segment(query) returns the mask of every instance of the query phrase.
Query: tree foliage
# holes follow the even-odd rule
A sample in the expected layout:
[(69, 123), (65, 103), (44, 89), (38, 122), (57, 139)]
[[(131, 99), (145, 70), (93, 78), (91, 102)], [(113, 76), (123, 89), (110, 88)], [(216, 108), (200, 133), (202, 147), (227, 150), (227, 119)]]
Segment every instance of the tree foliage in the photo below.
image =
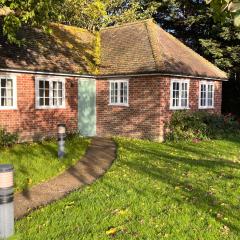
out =
[(20, 42), (17, 38), (17, 33), (20, 28), (25, 25), (36, 26), (41, 26), (45, 30), (47, 30), (47, 24), (50, 18), (54, 11), (54, 7), (56, 4), (61, 2), (61, 0), (25, 0), (27, 1), (19, 0), (0, 0), (0, 13), (2, 20), (2, 27), (3, 33), (7, 38), (10, 43), (20, 44)]
[(128, 22), (130, 22), (141, 19), (151, 18), (157, 9), (160, 4), (156, 1), (151, 1), (143, 0), (145, 1), (129, 0), (64, 0), (62, 4), (58, 5), (56, 9), (56, 14), (54, 20), (65, 24), (78, 26), (92, 31), (100, 29), (101, 27)]
[(235, 26), (240, 27), (240, 1), (238, 0), (220, 0), (222, 1), (216, 0), (206, 0), (206, 3), (211, 5), (210, 6), (214, 9), (214, 19), (216, 20), (220, 20), (224, 21), (230, 14), (233, 17)]

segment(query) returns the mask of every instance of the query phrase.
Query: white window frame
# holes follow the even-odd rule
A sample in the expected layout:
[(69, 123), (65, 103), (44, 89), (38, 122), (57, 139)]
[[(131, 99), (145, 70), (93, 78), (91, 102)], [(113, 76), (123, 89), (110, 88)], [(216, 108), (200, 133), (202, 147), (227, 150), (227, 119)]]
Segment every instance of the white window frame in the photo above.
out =
[[(190, 80), (188, 79), (171, 79), (170, 96), (170, 110), (179, 110), (190, 109), (189, 106), (189, 96), (190, 98), (189, 94)], [(175, 83), (179, 83), (179, 106), (173, 106), (173, 84)], [(182, 83), (187, 83), (187, 106), (180, 106), (182, 97), (181, 98), (182, 87)]]
[[(109, 80), (109, 105), (116, 106), (127, 106), (128, 108), (129, 104), (129, 79), (119, 79), (115, 80)], [(120, 83), (127, 83), (127, 103), (121, 103), (120, 100), (120, 87), (118, 87), (117, 99), (117, 103), (112, 103), (111, 100), (111, 84), (113, 83), (118, 83), (118, 86), (120, 86)]]
[[(198, 105), (199, 109), (214, 109), (214, 103), (215, 89), (214, 82), (210, 81), (200, 81), (199, 84), (199, 101)], [(206, 85), (206, 104), (205, 106), (201, 106), (201, 87), (202, 85)], [(208, 87), (209, 85), (213, 86), (213, 90), (211, 91), (213, 91), (212, 100), (212, 106), (209, 106), (208, 103)]]
[[(55, 76), (39, 76), (35, 77), (35, 105), (36, 109), (61, 109), (65, 108), (65, 78), (60, 76), (59, 77)], [(47, 81), (49, 81), (49, 106), (40, 106), (39, 99), (40, 99), (39, 94), (39, 82), (40, 80)], [(62, 91), (63, 89), (62, 96), (62, 105), (60, 106), (53, 105), (53, 81), (63, 82), (62, 83)]]
[[(0, 78), (12, 79), (13, 83), (13, 105), (11, 106), (1, 106), (1, 101), (0, 104), (0, 110), (16, 110), (17, 108), (17, 75), (13, 74), (2, 74), (1, 73)], [(1, 100), (1, 92), (0, 94), (0, 102)]]

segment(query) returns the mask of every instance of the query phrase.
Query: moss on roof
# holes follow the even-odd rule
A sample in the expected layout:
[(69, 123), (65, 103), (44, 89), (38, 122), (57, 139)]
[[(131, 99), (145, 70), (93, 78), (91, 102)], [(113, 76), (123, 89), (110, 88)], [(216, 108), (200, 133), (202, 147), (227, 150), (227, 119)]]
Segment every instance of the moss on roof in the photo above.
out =
[(23, 29), (20, 35), (26, 39), (26, 43), (22, 46), (18, 47), (18, 46), (8, 44), (2, 35), (0, 39), (1, 46), (0, 47), (0, 63), (1, 67), (32, 70), (61, 72), (74, 73), (94, 73), (95, 69), (95, 61), (94, 50), (95, 34), (91, 33), (87, 30), (75, 27), (58, 24), (51, 24), (52, 34), (47, 34), (38, 29)]
[(0, 67), (17, 69), (72, 73), (87, 74), (115, 75), (122, 74), (157, 73), (187, 75), (212, 78), (226, 79), (227, 75), (222, 71), (161, 28), (151, 20), (146, 20), (117, 26), (105, 28), (99, 32), (91, 33), (84, 29), (58, 24), (51, 24), (52, 33), (48, 35), (40, 30), (26, 28), (19, 34), (26, 39), (26, 44), (20, 47), (8, 44), (2, 35), (0, 37)]

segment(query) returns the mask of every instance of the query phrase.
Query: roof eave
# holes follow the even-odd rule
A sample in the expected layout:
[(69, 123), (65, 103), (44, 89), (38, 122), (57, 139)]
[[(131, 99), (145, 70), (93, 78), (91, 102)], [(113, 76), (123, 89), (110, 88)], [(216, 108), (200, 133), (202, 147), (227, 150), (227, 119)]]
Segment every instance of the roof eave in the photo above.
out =
[(128, 73), (105, 74), (97, 74), (99, 75), (91, 74), (87, 74), (89, 73), (83, 74), (75, 73), (55, 72), (42, 71), (34, 70), (18, 69), (4, 68), (0, 68), (0, 72), (16, 73), (31, 74), (46, 75), (61, 76), (72, 77), (93, 78), (101, 79), (108, 78), (120, 78), (124, 77), (125, 78), (129, 77), (154, 76), (178, 77), (190, 78), (195, 79), (212, 80), (219, 81), (228, 81), (228, 78), (215, 77), (205, 76), (201, 76), (197, 75), (197, 76), (179, 73), (156, 72)]

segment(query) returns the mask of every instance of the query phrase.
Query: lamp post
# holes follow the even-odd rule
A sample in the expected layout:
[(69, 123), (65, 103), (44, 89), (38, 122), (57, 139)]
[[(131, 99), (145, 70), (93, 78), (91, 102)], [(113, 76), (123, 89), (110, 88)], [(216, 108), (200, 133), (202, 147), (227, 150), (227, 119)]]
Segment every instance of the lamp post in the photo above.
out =
[(65, 142), (66, 132), (66, 125), (64, 124), (58, 124), (58, 158), (62, 158), (64, 155), (65, 154), (64, 149)]
[(0, 239), (5, 239), (13, 235), (14, 233), (14, 217), (13, 194), (14, 190), (13, 183), (13, 166), (9, 164), (0, 164)]

